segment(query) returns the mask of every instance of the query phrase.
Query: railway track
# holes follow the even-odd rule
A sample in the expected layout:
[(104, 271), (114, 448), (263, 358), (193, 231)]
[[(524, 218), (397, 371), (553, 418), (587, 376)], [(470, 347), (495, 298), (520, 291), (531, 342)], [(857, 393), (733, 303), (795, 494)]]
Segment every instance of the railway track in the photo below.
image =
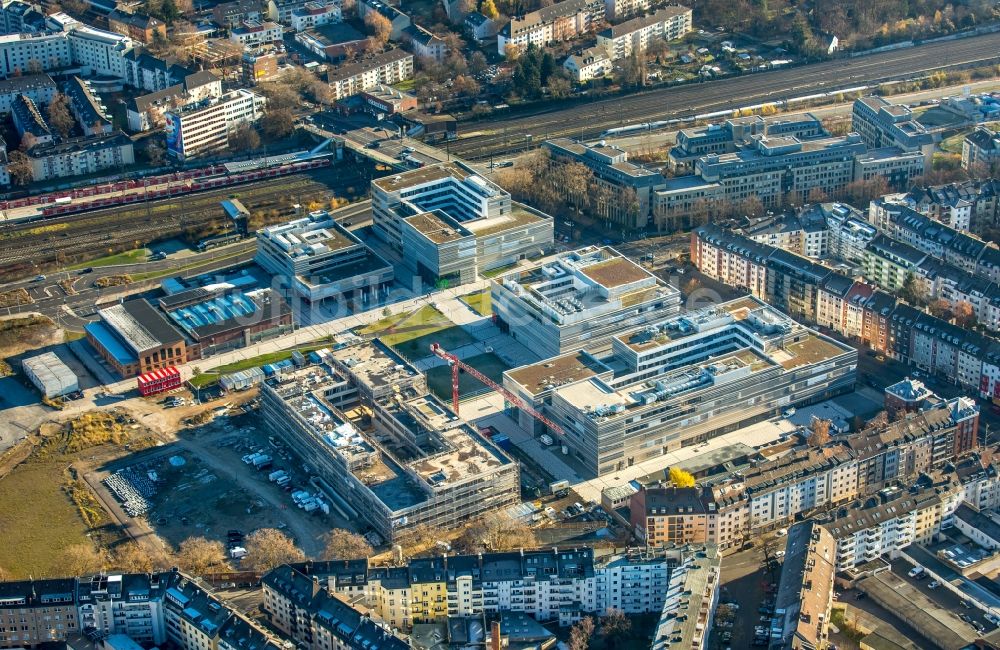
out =
[(77, 260), (82, 260), (151, 243), (157, 240), (176, 236), (191, 228), (199, 228), (226, 219), (218, 202), (236, 193), (251, 212), (273, 213), (286, 219), (294, 202), (314, 200), (327, 200), (333, 195), (330, 187), (304, 174), (263, 181), (252, 186), (200, 193), (189, 197), (179, 197), (130, 206), (105, 209), (77, 214), (44, 221), (10, 225), (0, 230), (0, 274), (6, 277), (21, 277), (31, 273), (33, 269), (43, 269)]
[(488, 131), (467, 136), (451, 143), (451, 152), (467, 159), (479, 159), (523, 150), (543, 140), (558, 137), (598, 138), (604, 130), (637, 122), (690, 118), (694, 115), (886, 81), (921, 76), (937, 70), (986, 64), (1000, 59), (1000, 32), (951, 41), (930, 43), (904, 49), (853, 58), (841, 59), (701, 83), (688, 84), (579, 104), (559, 109), (541, 107), (532, 113), (486, 122), (468, 123), (462, 126), (472, 130), (488, 127)]

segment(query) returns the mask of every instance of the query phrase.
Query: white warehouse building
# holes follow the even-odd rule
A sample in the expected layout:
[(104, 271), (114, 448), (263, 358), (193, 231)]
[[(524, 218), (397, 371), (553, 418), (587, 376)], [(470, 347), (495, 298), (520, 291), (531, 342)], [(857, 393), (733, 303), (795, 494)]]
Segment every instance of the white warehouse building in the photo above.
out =
[(22, 360), (22, 367), (26, 376), (40, 391), (45, 398), (59, 397), (79, 390), (79, 380), (73, 371), (52, 352), (46, 353)]

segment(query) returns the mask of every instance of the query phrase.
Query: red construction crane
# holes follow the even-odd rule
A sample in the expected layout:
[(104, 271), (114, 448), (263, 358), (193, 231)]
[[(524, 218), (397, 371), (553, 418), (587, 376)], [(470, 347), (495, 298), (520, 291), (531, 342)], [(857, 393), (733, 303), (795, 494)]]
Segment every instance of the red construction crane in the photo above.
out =
[(457, 416), (459, 412), (459, 373), (461, 369), (487, 386), (504, 396), (506, 400), (535, 418), (544, 424), (552, 431), (560, 436), (565, 438), (565, 433), (562, 428), (540, 413), (532, 406), (526, 402), (474, 368), (463, 362), (456, 356), (446, 351), (438, 343), (433, 343), (430, 350), (437, 356), (447, 361), (451, 367), (452, 375), (452, 390), (453, 410)]

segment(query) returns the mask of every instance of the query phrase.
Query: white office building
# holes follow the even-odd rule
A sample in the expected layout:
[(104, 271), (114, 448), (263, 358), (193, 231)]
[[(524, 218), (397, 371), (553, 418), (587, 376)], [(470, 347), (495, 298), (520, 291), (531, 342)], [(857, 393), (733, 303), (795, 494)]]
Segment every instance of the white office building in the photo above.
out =
[(181, 160), (227, 149), (230, 132), (241, 124), (255, 122), (262, 117), (266, 103), (266, 97), (245, 89), (239, 89), (216, 98), (212, 97), (165, 113), (168, 153)]

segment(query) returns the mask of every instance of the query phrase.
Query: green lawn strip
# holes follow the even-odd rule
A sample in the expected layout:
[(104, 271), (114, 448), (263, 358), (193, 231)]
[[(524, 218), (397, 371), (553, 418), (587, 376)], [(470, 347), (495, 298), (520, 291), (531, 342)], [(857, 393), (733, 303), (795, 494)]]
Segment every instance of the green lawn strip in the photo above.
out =
[(80, 262), (66, 267), (68, 271), (78, 270), (89, 267), (95, 268), (116, 265), (136, 264), (145, 261), (151, 252), (145, 248), (141, 248), (122, 252), (117, 254), (102, 257), (89, 261)]
[[(462, 360), (496, 382), (501, 384), (503, 372), (510, 367), (494, 353), (485, 353)], [(429, 369), (426, 373), (427, 383), (430, 391), (446, 402), (451, 402), (451, 368), (447, 365), (440, 365)], [(459, 396), (464, 397), (479, 394), (490, 389), (471, 376), (461, 371), (459, 377)]]
[(297, 350), (303, 354), (330, 346), (330, 341), (324, 341), (264, 354), (254, 357), (217, 367), (193, 376), (189, 381), (195, 388), (205, 388), (217, 383), (221, 376), (249, 369), (283, 361), (292, 357), (293, 352)]
[(217, 257), (210, 260), (202, 260), (179, 267), (164, 270), (129, 274), (133, 282), (140, 282), (146, 280), (175, 276), (194, 269), (205, 266), (212, 263), (224, 261), (244, 254), (241, 252), (221, 257)]
[(481, 272), (480, 275), (484, 278), (490, 279), (498, 276), (511, 270), (517, 266), (517, 264), (512, 264), (500, 267)]
[(482, 316), (492, 316), (491, 301), (491, 295), (488, 289), (481, 292), (464, 295), (459, 297), (459, 300), (466, 304), (476, 312)]
[(950, 153), (962, 153), (963, 145), (966, 136), (972, 131), (966, 130), (947, 138), (941, 141), (940, 146), (941, 150)]

